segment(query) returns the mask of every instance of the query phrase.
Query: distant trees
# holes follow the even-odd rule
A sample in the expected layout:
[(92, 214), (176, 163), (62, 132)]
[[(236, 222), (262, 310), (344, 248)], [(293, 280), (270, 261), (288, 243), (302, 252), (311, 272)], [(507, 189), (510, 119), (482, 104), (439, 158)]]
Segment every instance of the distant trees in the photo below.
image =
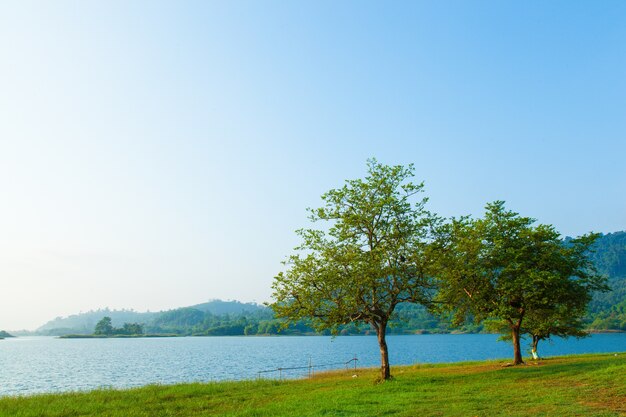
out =
[(114, 329), (114, 333), (116, 334), (131, 335), (140, 335), (144, 333), (143, 325), (138, 323), (124, 323), (123, 327), (120, 329)]
[(311, 221), (323, 223), (321, 228), (297, 230), (302, 242), (285, 264), (288, 269), (275, 276), (272, 308), (278, 317), (293, 322), (309, 318), (316, 329), (337, 332), (340, 326), (355, 323), (365, 323), (371, 326), (377, 334), (381, 358), (381, 380), (390, 379), (389, 357), (386, 339), (387, 326), (398, 304), (407, 302), (427, 304), (433, 287), (429, 267), (427, 247), (435, 217), (425, 210), (426, 198), (416, 198), (423, 190), (423, 185), (409, 182), (414, 170), (413, 166), (385, 166), (374, 160), (368, 160), (368, 174), (364, 179), (348, 180), (342, 188), (331, 190), (321, 196), (325, 206), (310, 211)]
[(123, 328), (114, 328), (112, 325), (112, 321), (110, 317), (104, 316), (96, 325), (94, 331), (95, 335), (109, 336), (116, 335), (140, 335), (144, 333), (143, 325), (138, 323), (124, 323)]
[(171, 328), (192, 327), (200, 326), (208, 316), (205, 312), (189, 307), (166, 311), (154, 320), (153, 325), (163, 327), (167, 329)]
[(113, 333), (113, 329), (111, 317), (105, 316), (97, 323), (94, 330), (94, 334), (99, 335), (112, 335)]
[(608, 310), (602, 311), (596, 314), (591, 325), (592, 329), (605, 330), (610, 329), (626, 331), (626, 299), (618, 304), (611, 306)]
[(626, 300), (626, 231), (603, 234), (594, 244), (593, 251), (590, 255), (599, 272), (608, 276), (608, 282), (612, 292), (595, 294), (589, 308), (590, 327), (597, 330), (612, 329), (626, 330), (626, 310), (625, 306)]
[(626, 231), (622, 231), (603, 235), (594, 243), (594, 251), (590, 254), (590, 258), (597, 267), (598, 271), (609, 276), (626, 278)]
[(591, 234), (574, 239), (565, 244), (552, 226), (544, 225), (533, 226), (534, 220), (505, 209), (502, 201), (487, 204), (485, 218), (474, 220), (467, 218), (454, 219), (442, 229), (439, 242), (438, 274), (439, 290), (437, 298), (444, 310), (453, 313), (457, 323), (470, 319), (477, 321), (486, 319), (499, 320), (508, 330), (514, 349), (514, 364), (523, 363), (520, 345), (521, 334), (528, 333), (533, 337), (535, 350), (538, 341), (553, 336), (580, 336), (581, 320), (593, 291), (606, 289), (605, 278), (597, 274), (586, 255), (598, 235)]
[[(200, 335), (274, 335), (278, 334), (295, 335), (330, 334), (330, 330), (316, 330), (308, 319), (304, 319), (286, 324), (284, 320), (276, 317), (271, 309), (261, 308), (254, 312), (223, 314), (219, 315), (201, 311), (189, 312), (190, 308), (182, 308), (162, 313), (155, 319), (142, 325), (143, 333), (157, 334)], [(431, 314), (427, 309), (420, 305), (408, 303), (401, 303), (396, 308), (388, 324), (387, 334), (413, 334), (417, 332), (446, 333), (453, 329), (449, 321)], [(357, 326), (352, 323), (340, 326), (336, 329), (341, 335), (375, 334), (374, 329), (368, 326)], [(481, 330), (481, 326), (464, 325), (462, 331), (477, 332)], [(74, 329), (60, 329), (59, 335), (73, 334)], [(114, 328), (111, 334), (128, 334), (130, 331), (124, 331)], [(85, 333), (94, 333), (93, 324)], [(116, 320), (111, 316), (112, 321)]]

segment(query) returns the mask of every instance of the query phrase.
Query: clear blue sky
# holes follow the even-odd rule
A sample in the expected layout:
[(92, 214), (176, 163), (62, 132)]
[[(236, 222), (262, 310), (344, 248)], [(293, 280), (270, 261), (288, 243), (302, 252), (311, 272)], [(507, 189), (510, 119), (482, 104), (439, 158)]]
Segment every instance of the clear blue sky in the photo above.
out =
[(621, 1), (586, 2), (416, 1), (395, 2), (337, 1), (196, 1), (79, 1), (33, 2), (18, 0), (0, 4), (0, 295), (0, 329), (33, 328), (54, 317), (101, 307), (161, 310), (201, 302), (211, 298), (267, 301), (272, 279), (297, 241), (293, 230), (306, 225), (306, 207), (319, 205), (319, 195), (347, 179), (364, 176), (366, 158), (373, 157), (386, 164), (416, 164), (417, 179), (425, 181), (431, 209), (442, 215), (480, 214), (486, 201), (506, 200), (509, 208), (555, 226), (565, 235), (626, 230), (626, 3)]

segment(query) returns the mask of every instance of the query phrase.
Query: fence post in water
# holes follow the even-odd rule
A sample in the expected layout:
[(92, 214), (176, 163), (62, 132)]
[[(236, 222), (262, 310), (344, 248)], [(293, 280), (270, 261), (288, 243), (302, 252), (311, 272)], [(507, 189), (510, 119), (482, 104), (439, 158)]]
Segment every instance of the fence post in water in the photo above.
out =
[(354, 370), (356, 373), (357, 365), (357, 356), (358, 355), (354, 354)]
[(312, 360), (311, 356), (309, 356), (308, 371), (308, 377), (311, 378), (312, 374)]

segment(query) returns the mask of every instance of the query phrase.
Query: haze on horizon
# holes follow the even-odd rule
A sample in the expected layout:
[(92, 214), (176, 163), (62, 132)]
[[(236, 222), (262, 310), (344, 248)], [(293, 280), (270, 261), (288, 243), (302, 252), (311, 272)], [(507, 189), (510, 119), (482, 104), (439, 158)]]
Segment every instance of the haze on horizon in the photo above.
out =
[(416, 164), (416, 181), (425, 181), (430, 209), (444, 216), (480, 215), (486, 202), (506, 199), (508, 208), (553, 225), (564, 235), (626, 230), (626, 117), (626, 3), (620, 2), (415, 2), (153, 2), (47, 2), (13, 1), (0, 4), (0, 192), (0, 329), (33, 329), (52, 318), (104, 307), (155, 311), (203, 302), (215, 298), (262, 302), (270, 299), (272, 278), (297, 242), (294, 230), (307, 224), (305, 208), (319, 205), (321, 194), (365, 173), (366, 158), (375, 157), (384, 164)]

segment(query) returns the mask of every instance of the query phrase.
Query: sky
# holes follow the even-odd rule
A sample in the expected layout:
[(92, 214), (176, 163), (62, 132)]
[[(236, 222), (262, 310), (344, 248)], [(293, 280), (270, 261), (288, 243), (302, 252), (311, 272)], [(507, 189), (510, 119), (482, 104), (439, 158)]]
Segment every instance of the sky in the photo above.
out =
[(271, 282), (298, 241), (294, 231), (308, 225), (306, 208), (321, 205), (320, 195), (366, 173), (366, 159), (374, 157), (384, 164), (415, 164), (416, 182), (424, 181), (429, 209), (443, 216), (480, 215), (486, 202), (505, 199), (508, 208), (556, 227), (564, 235), (626, 230), (626, 2), (540, 1), (511, 2), (491, 1), (217, 1), (13, 1), (0, 3), (0, 329), (34, 329), (52, 318), (105, 307), (157, 311), (218, 299), (262, 302), (271, 300)]

